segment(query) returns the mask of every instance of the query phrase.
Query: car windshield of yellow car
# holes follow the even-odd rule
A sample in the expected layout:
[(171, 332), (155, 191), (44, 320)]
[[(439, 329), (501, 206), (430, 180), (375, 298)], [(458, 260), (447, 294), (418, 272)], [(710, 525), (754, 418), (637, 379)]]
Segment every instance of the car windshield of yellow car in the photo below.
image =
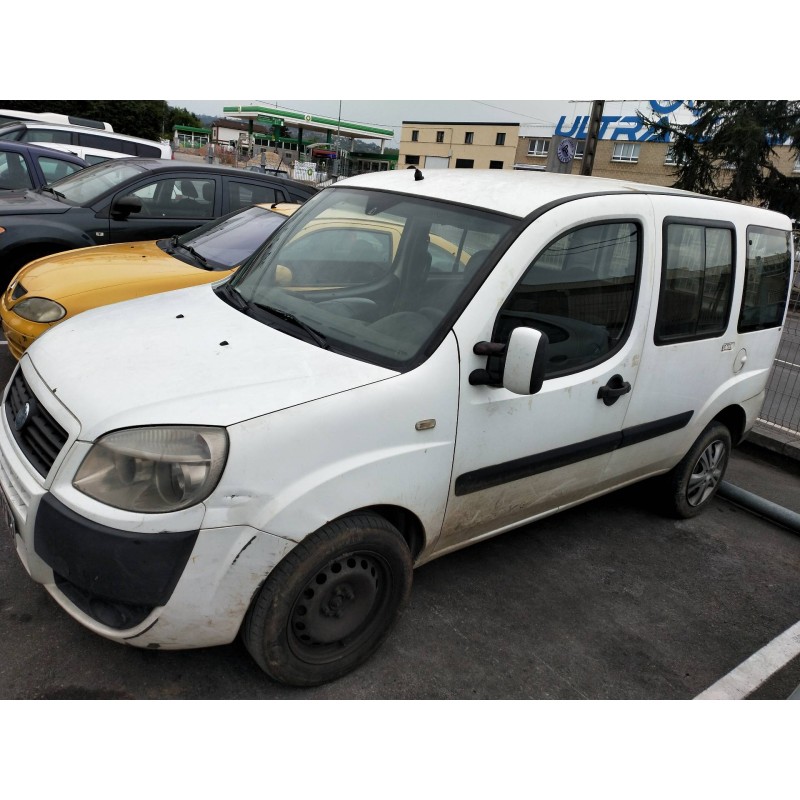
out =
[(97, 198), (131, 178), (136, 177), (146, 171), (146, 167), (120, 160), (110, 160), (94, 166), (85, 168), (50, 185), (58, 196), (77, 205), (89, 205)]
[[(206, 266), (215, 269), (229, 269), (239, 265), (260, 247), (279, 226), (287, 220), (286, 216), (264, 208), (254, 206), (243, 210), (239, 210), (220, 220), (214, 220), (177, 238), (177, 242), (181, 245), (191, 247), (193, 251), (203, 257)], [(167, 239), (160, 242), (160, 246), (176, 257), (181, 258), (182, 253), (188, 253), (187, 263), (195, 265), (190, 252), (172, 246), (172, 240)]]
[(332, 349), (400, 368), (417, 359), (470, 285), (491, 252), (516, 222), (514, 218), (463, 206), (385, 192), (333, 187), (307, 202), (233, 280), (230, 288), (255, 308), (278, 310), (320, 333)]

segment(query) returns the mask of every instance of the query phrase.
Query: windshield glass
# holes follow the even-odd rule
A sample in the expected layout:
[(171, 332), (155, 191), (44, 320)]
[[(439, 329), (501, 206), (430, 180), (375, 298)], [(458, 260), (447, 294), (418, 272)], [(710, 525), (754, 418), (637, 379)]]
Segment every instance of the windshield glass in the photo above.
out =
[[(272, 233), (287, 219), (287, 215), (256, 206), (237, 211), (220, 220), (214, 220), (177, 238), (177, 244), (189, 247), (206, 261), (205, 266), (214, 269), (229, 269), (239, 265), (267, 240)], [(173, 250), (172, 240), (162, 240), (162, 249)], [(172, 254), (181, 257), (180, 248)]]
[(417, 359), (497, 244), (516, 222), (513, 218), (442, 202), (384, 192), (341, 187), (328, 189), (306, 203), (274, 236), (267, 247), (235, 276), (230, 287), (253, 308), (270, 308), (292, 316), (321, 335), (333, 349), (397, 368)]
[(112, 160), (79, 171), (51, 184), (63, 198), (69, 202), (79, 205), (88, 205), (111, 189), (133, 177), (145, 172), (146, 168), (139, 164), (132, 163), (122, 160)]

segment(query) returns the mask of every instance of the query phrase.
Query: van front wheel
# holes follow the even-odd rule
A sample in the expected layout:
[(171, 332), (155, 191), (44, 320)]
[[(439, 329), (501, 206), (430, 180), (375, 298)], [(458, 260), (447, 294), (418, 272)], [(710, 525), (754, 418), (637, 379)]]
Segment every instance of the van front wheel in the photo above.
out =
[(242, 628), (242, 637), (248, 650), (262, 669), (274, 680), (288, 685), (313, 686), (339, 678), (357, 667), (373, 654), (384, 640), (409, 596), (412, 579), (412, 559), (408, 547), (397, 529), (380, 517), (369, 514), (358, 514), (329, 524), (305, 538), (271, 571), (247, 613)]
[(674, 516), (685, 519), (697, 515), (708, 505), (716, 493), (723, 478), (726, 470), (732, 445), (731, 435), (727, 427), (719, 422), (712, 422), (701, 435), (687, 454), (669, 475), (669, 510)]

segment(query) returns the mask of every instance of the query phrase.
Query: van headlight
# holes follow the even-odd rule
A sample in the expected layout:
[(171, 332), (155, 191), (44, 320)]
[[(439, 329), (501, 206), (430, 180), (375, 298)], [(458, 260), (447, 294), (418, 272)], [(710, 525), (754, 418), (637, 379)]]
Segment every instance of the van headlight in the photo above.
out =
[(148, 513), (159, 513), (176, 511), (201, 502), (213, 491), (223, 471), (228, 451), (228, 438), (225, 429), (213, 427), (159, 426), (119, 430), (106, 435), (96, 441), (84, 459), (73, 482), (75, 488), (98, 501), (123, 510)]

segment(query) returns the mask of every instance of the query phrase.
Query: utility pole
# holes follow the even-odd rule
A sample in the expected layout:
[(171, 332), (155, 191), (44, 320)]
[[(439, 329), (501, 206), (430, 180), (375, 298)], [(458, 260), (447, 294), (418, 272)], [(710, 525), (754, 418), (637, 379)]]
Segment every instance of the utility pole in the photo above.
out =
[(591, 175), (592, 173), (599, 132), (605, 101), (595, 100), (592, 104), (583, 158), (580, 175)]

